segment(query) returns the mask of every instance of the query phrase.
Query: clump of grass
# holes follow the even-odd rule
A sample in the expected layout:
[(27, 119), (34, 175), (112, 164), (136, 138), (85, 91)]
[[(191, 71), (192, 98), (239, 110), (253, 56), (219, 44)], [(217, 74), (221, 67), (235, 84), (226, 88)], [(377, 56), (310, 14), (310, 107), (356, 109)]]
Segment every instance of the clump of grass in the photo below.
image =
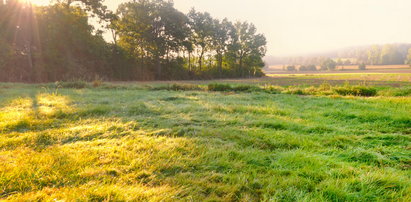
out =
[(150, 88), (153, 90), (160, 90), (177, 91), (191, 91), (202, 90), (202, 89), (199, 85), (187, 84), (173, 84), (171, 85), (161, 86)]
[(222, 92), (227, 91), (231, 91), (232, 89), (231, 85), (227, 84), (223, 84), (213, 83), (214, 84), (209, 84), (208, 86), (208, 90), (211, 91), (218, 91)]
[(67, 88), (82, 89), (88, 87), (88, 86), (87, 82), (80, 80), (76, 80), (78, 81), (72, 81), (60, 82), (59, 85), (63, 88)]
[(280, 94), (284, 89), (284, 88), (280, 86), (268, 85), (264, 85), (263, 88), (264, 91), (268, 93), (275, 94)]
[(359, 96), (368, 96), (368, 97), (377, 95), (377, 91), (376, 89), (372, 87), (362, 86), (352, 86), (346, 85), (346, 86), (334, 88), (334, 92), (338, 94), (339, 95), (348, 96), (346, 95)]
[(387, 88), (379, 91), (378, 94), (378, 95), (385, 96), (391, 96), (400, 97), (411, 96), (411, 87), (404, 87), (400, 88)]
[(296, 87), (290, 87), (282, 91), (283, 94), (302, 95), (306, 95), (306, 94), (302, 88)]
[[(333, 95), (350, 96), (376, 96), (378, 92), (376, 88), (363, 85), (356, 85), (354, 86), (347, 84), (343, 86), (333, 86), (327, 82), (323, 82), (319, 87), (313, 86), (308, 87), (300, 86), (293, 86), (285, 87), (269, 85), (260, 86), (258, 85), (234, 85), (219, 83), (214, 83), (208, 84), (206, 88), (198, 85), (184, 84), (176, 84), (151, 88), (151, 90), (158, 90), (181, 91), (202, 91), (206, 89), (209, 91), (220, 92), (263, 92), (273, 94), (281, 94), (304, 95), (316, 95), (329, 96)], [(411, 90), (407, 90), (399, 91), (394, 96), (403, 96), (411, 94)]]
[(95, 88), (102, 86), (103, 82), (101, 79), (95, 79), (94, 81), (93, 79), (92, 86)]
[(236, 92), (253, 92), (262, 91), (262, 90), (259, 86), (253, 85), (242, 85), (232, 86), (228, 84), (224, 84), (212, 83), (214, 84), (209, 84), (207, 90), (208, 88), (208, 91), (227, 92), (231, 91)]
[(232, 87), (233, 91), (240, 92), (259, 92), (263, 90), (258, 86), (254, 85), (238, 85), (240, 86), (236, 86)]

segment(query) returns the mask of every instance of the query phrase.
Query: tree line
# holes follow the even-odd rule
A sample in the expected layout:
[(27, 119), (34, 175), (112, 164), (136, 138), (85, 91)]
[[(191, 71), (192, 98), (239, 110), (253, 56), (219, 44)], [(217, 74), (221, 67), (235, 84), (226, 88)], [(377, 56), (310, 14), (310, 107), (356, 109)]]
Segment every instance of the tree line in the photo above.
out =
[[(89, 80), (97, 78), (109, 80), (139, 80), (202, 79), (262, 76), (263, 58), (266, 52), (266, 39), (263, 35), (258, 33), (256, 27), (252, 23), (244, 22), (232, 22), (227, 19), (220, 20), (213, 18), (208, 12), (199, 12), (193, 9), (189, 13), (185, 14), (176, 9), (172, 1), (160, 0), (134, 0), (121, 4), (115, 12), (108, 10), (101, 0), (58, 0), (48, 6), (35, 6), (16, 0), (0, 1), (0, 81), (29, 82), (45, 82), (76, 79)], [(103, 36), (104, 32), (111, 33), (113, 40), (108, 43)], [(98, 26), (93, 26), (89, 21), (97, 21)]]
[(386, 44), (384, 45), (377, 45), (357, 47), (353, 47), (325, 53), (316, 55), (312, 55), (301, 57), (289, 57), (279, 58), (267, 57), (266, 59), (268, 63), (272, 65), (277, 64), (301, 65), (304, 67), (315, 65), (318, 66), (326, 66), (330, 68), (321, 68), (324, 69), (332, 69), (334, 66), (330, 60), (333, 60), (337, 66), (354, 65), (392, 65), (411, 64), (411, 44)]

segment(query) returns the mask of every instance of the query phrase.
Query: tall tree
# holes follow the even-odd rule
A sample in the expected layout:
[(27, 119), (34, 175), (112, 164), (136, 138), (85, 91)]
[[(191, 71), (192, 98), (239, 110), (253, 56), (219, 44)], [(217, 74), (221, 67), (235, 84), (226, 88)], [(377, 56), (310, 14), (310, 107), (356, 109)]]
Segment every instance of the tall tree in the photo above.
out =
[(406, 61), (406, 64), (409, 64), (411, 67), (411, 47), (409, 50), (408, 48), (408, 53)]
[(388, 45), (384, 45), (381, 52), (381, 64), (385, 65), (394, 64), (403, 64), (405, 58), (401, 56), (401, 55), (398, 51), (395, 45), (387, 44)]
[(368, 57), (369, 63), (373, 65), (377, 65), (381, 63), (381, 50), (379, 46), (375, 45), (371, 47), (372, 48), (368, 50)]
[[(141, 57), (141, 62), (147, 58), (155, 70), (157, 78), (159, 79), (163, 78), (163, 74), (162, 61), (168, 58), (172, 52), (178, 52), (181, 45), (186, 38), (186, 31), (187, 19), (185, 15), (174, 8), (173, 3), (160, 0), (139, 0), (121, 4), (118, 10), (119, 19), (117, 23), (118, 32), (120, 37), (120, 45), (130, 50)], [(143, 62), (142, 64), (148, 64)]]
[(199, 67), (198, 71), (202, 71), (203, 61), (204, 55), (208, 48), (212, 45), (213, 33), (213, 24), (214, 26), (213, 20), (209, 13), (205, 12), (205, 13), (198, 12), (193, 9), (189, 12), (188, 16), (189, 18), (190, 27), (192, 30), (192, 35), (193, 43), (199, 51), (198, 62)]
[[(239, 74), (242, 78), (246, 76), (247, 68), (258, 67), (262, 68), (264, 65), (260, 61), (254, 60), (265, 56), (266, 50), (266, 40), (265, 36), (261, 34), (257, 34), (256, 27), (252, 24), (245, 22), (242, 23), (240, 22), (235, 23), (236, 35), (234, 40), (230, 47), (231, 54), (233, 55), (238, 62), (238, 66)], [(248, 58), (248, 66), (245, 66), (244, 63)], [(250, 62), (253, 61), (254, 63)]]
[(214, 20), (214, 31), (212, 39), (212, 45), (216, 52), (217, 66), (220, 78), (221, 77), (223, 77), (222, 73), (223, 69), (223, 57), (226, 53), (228, 51), (228, 47), (230, 43), (234, 40), (235, 36), (235, 29), (233, 24), (225, 18), (220, 22), (218, 19)]

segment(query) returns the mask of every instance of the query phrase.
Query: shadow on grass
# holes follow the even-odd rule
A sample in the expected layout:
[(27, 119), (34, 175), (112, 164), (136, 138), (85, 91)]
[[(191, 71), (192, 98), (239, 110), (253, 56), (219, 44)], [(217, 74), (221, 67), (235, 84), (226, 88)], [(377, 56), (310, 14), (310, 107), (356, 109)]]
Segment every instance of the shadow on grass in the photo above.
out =
[[(281, 200), (320, 200), (393, 199), (409, 196), (403, 192), (410, 186), (405, 182), (407, 178), (396, 163), (405, 164), (408, 157), (403, 154), (396, 155), (395, 147), (404, 145), (389, 138), (378, 139), (374, 136), (348, 135), (342, 126), (348, 123), (333, 117), (331, 102), (337, 102), (348, 109), (356, 109), (361, 104), (347, 100), (333, 100), (329, 98), (305, 98), (289, 95), (234, 94), (226, 95), (219, 93), (143, 92), (144, 99), (136, 99), (142, 92), (124, 91), (95, 91), (80, 94), (70, 90), (69, 95), (35, 95), (20, 104), (16, 102), (1, 109), (25, 117), (21, 120), (13, 118), (5, 119), (9, 122), (2, 126), (0, 149), (1, 167), (5, 172), (0, 178), (0, 198), (43, 200), (51, 198), (93, 200), (185, 200)], [(368, 124), (371, 132), (381, 133), (380, 129), (373, 127), (377, 119), (365, 119), (356, 127)], [(387, 153), (367, 149), (372, 143), (377, 145), (388, 140), (393, 147), (378, 147)], [(109, 94), (113, 97), (102, 103), (89, 104), (88, 100), (96, 100)], [(368, 107), (360, 112), (380, 110), (376, 107)], [(318, 116), (325, 110), (331, 111), (329, 116)], [(399, 128), (400, 125), (387, 125), (388, 128)], [(380, 168), (389, 166), (392, 172)], [(362, 139), (372, 141), (360, 143)], [(390, 157), (400, 157), (397, 161)]]

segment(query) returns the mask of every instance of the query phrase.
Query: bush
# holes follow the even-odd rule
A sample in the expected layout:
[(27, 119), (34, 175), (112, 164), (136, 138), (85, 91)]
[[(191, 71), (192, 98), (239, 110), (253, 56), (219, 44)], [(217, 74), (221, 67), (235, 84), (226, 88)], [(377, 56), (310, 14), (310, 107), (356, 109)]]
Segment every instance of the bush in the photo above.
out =
[(232, 88), (233, 91), (244, 92), (250, 92), (261, 91), (261, 89), (260, 88), (256, 86), (246, 85), (242, 85), (233, 87)]
[(300, 65), (299, 71), (317, 71), (317, 69), (316, 65), (306, 65), (308, 66), (303, 65), (301, 67)]
[(288, 66), (286, 67), (287, 71), (296, 71), (296, 67), (292, 65), (293, 66)]
[(397, 89), (397, 90), (394, 94), (394, 96), (410, 96), (411, 94), (411, 88), (407, 88), (403, 89)]
[(306, 66), (302, 65), (299, 67), (299, 71), (308, 71)]
[(385, 89), (379, 92), (378, 94), (382, 96), (394, 96), (398, 97), (411, 96), (411, 89), (410, 87), (406, 87), (404, 88), (393, 88)]
[(321, 70), (335, 70), (337, 65), (335, 61), (329, 58), (325, 60), (321, 63)]
[(264, 87), (264, 91), (268, 93), (277, 94), (281, 94), (281, 93), (284, 89), (284, 88), (280, 86), (266, 85)]
[(300, 95), (305, 95), (304, 91), (303, 90), (303, 89), (296, 87), (292, 87), (287, 89), (281, 92), (285, 94)]
[(103, 82), (103, 80), (100, 76), (96, 75), (94, 78), (94, 79), (91, 84), (93, 84), (91, 85), (95, 88), (102, 86)]
[(188, 84), (174, 84), (170, 85), (157, 87), (152, 88), (152, 90), (160, 90), (177, 91), (189, 91), (202, 90), (200, 86), (196, 85)]
[(227, 84), (209, 84), (208, 86), (208, 90), (211, 91), (229, 91), (233, 90), (231, 86)]
[(334, 92), (340, 95), (347, 96), (347, 95), (360, 96), (373, 96), (377, 95), (377, 91), (375, 88), (363, 86), (345, 86), (343, 87), (338, 87), (334, 89)]
[(359, 70), (366, 70), (366, 65), (364, 64), (360, 64), (358, 67)]
[(306, 67), (307, 71), (317, 71), (317, 69), (316, 65), (309, 65)]

